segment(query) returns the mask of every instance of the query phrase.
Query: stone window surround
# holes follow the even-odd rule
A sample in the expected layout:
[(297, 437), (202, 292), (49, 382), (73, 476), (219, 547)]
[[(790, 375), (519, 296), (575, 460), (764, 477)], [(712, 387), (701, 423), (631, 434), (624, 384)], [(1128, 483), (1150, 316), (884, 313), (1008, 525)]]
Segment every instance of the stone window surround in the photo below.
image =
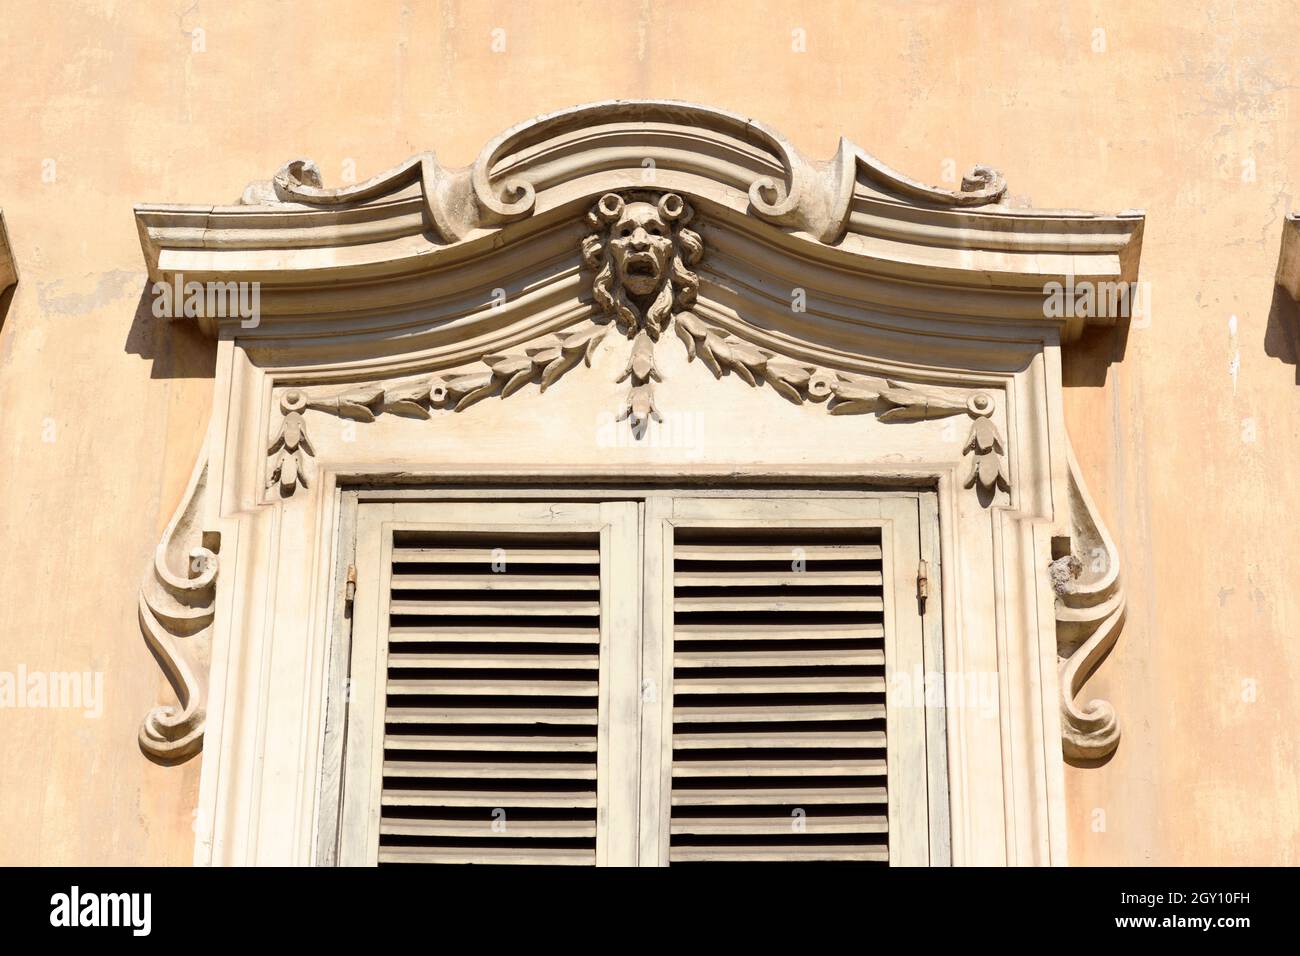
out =
[[(499, 463), (378, 455), (339, 442), (340, 427), (394, 435), (474, 413), (461, 403), (469, 393), (514, 404), (518, 420), (547, 415), (551, 395), (514, 389), (592, 359), (587, 341), (573, 341), (608, 309), (591, 296), (579, 248), (607, 198), (674, 197), (692, 207), (703, 237), (697, 302), (677, 295), (668, 320), (689, 351), (716, 374), (772, 390), (752, 400), (796, 402), (806, 416), (847, 415), (914, 451), (855, 463), (659, 464), (638, 470), (638, 479), (901, 483), (935, 488), (940, 508), (945, 659), (962, 668), (994, 667), (1000, 686), (997, 721), (980, 723), (960, 708), (948, 708), (953, 863), (1065, 863), (1063, 759), (1103, 759), (1118, 743), (1118, 720), (1108, 702), (1074, 703), (1079, 686), (1116, 640), (1125, 615), (1117, 552), (1082, 484), (1062, 419), (1060, 352), (1090, 324), (1112, 325), (1114, 317), (1049, 317), (1042, 302), (1049, 282), (1135, 282), (1144, 215), (1011, 209), (1000, 174), (980, 166), (953, 192), (907, 180), (845, 140), (829, 162), (809, 162), (766, 126), (719, 110), (662, 101), (615, 101), (574, 108), (523, 123), (490, 142), (471, 168), (446, 171), (427, 153), (361, 184), (328, 190), (310, 161), (290, 161), (268, 182), (251, 184), (238, 206), (136, 206), (142, 246), (154, 282), (258, 282), (261, 320), (250, 328), (235, 315), (196, 317), (218, 343), (214, 409), (205, 450), (140, 591), (141, 626), (180, 698), (149, 713), (139, 735), (144, 752), (166, 762), (204, 753), (195, 863), (309, 863), (314, 860), (330, 633), (345, 570), (336, 561), (342, 487), (360, 484), (606, 480), (610, 470), (594, 464)], [(625, 375), (632, 421), (652, 407), (635, 392), (659, 380), (654, 341), (648, 359), (633, 327)], [(957, 442), (934, 442), (934, 427), (961, 421)], [(803, 289), (809, 309), (791, 312), (788, 291)], [(496, 308), (484, 290), (507, 289), (507, 305)]]

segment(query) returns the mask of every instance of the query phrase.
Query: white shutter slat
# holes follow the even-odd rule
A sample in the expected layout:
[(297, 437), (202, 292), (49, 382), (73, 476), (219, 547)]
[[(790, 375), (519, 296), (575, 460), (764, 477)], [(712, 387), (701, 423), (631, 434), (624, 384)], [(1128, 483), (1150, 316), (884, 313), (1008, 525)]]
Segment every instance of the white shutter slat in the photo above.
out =
[(526, 679), (465, 678), (461, 679), (418, 679), (390, 680), (387, 685), (388, 695), (443, 696), (564, 696), (595, 697), (597, 690), (597, 680), (587, 681), (559, 680), (541, 681)]
[(559, 847), (538, 846), (521, 849), (502, 847), (480, 846), (464, 849), (442, 847), (430, 848), (415, 846), (380, 846), (378, 863), (433, 864), (577, 865), (591, 865), (593, 854), (581, 849), (576, 850)]
[(857, 721), (884, 720), (886, 713), (884, 704), (797, 704), (775, 703), (761, 696), (747, 706), (700, 706), (675, 702), (673, 719), (676, 724), (745, 722), (782, 723), (806, 721)]
[(511, 707), (487, 708), (481, 707), (451, 708), (394, 706), (390, 704), (385, 716), (388, 724), (458, 725), (596, 725), (598, 718), (596, 707), (568, 709), (549, 707)]
[[(489, 569), (501, 561), (500, 549), (488, 548), (447, 548), (393, 547), (393, 564), (421, 563), (428, 564), (461, 564), (478, 566), (478, 570)], [(599, 565), (599, 552), (590, 549), (532, 548), (511, 547), (506, 552), (504, 563), (507, 568), (519, 565)]]
[(790, 566), (793, 561), (802, 558), (810, 563), (818, 561), (881, 561), (882, 553), (879, 545), (844, 544), (825, 545), (794, 542), (782, 544), (683, 542), (674, 548), (675, 561), (775, 562)]
[(746, 667), (853, 666), (884, 666), (884, 650), (877, 648), (772, 650), (763, 648), (734, 650), (727, 649), (706, 651), (690, 650), (678, 650), (674, 655), (674, 666), (680, 669), (695, 667)]
[(888, 849), (883, 844), (840, 844), (772, 845), (752, 845), (731, 847), (719, 846), (671, 846), (670, 861), (674, 863), (695, 862), (827, 862), (838, 861), (888, 863)]
[(390, 646), (408, 644), (513, 643), (530, 643), (599, 644), (601, 634), (597, 628), (586, 629), (573, 627), (529, 627), (513, 625), (492, 627), (446, 626), (438, 628), (401, 626), (391, 628), (389, 635)]
[(701, 777), (717, 778), (728, 777), (859, 776), (883, 777), (887, 768), (883, 759), (800, 759), (786, 760), (776, 759), (764, 760), (751, 757), (732, 760), (685, 760), (675, 763), (672, 774), (676, 778)]
[(546, 736), (456, 735), (450, 734), (428, 735), (389, 735), (385, 736), (385, 749), (400, 750), (491, 753), (496, 752), (596, 752), (596, 741), (586, 736)]
[(678, 640), (712, 641), (729, 640), (755, 641), (760, 640), (848, 640), (879, 639), (884, 637), (884, 629), (881, 623), (841, 624), (815, 623), (785, 626), (759, 622), (742, 625), (726, 624), (701, 624), (688, 622), (674, 626)]
[(823, 834), (883, 833), (888, 831), (887, 817), (883, 815), (808, 816), (795, 814), (776, 814), (752, 817), (720, 816), (702, 816), (672, 822), (672, 833), (699, 835), (783, 835), (799, 831)]
[(851, 805), (884, 804), (887, 799), (886, 787), (765, 787), (758, 785), (742, 789), (689, 789), (673, 790), (672, 806), (735, 806), (739, 807), (766, 806), (788, 806), (796, 808), (819, 805)]
[(601, 614), (599, 537), (594, 533), (409, 531), (396, 531), (391, 568), (385, 721), (378, 859), (381, 864), (442, 864), (473, 863), (593, 865), (596, 857)]
[(476, 574), (443, 573), (432, 575), (404, 575), (400, 578), (402, 589), (415, 590), (449, 590), (453, 591), (474, 590), (535, 590), (542, 591), (569, 590), (594, 591), (599, 589), (599, 578), (594, 575), (562, 575), (498, 573)]
[(822, 677), (816, 676), (764, 677), (730, 676), (705, 678), (687, 671), (680, 676), (674, 676), (674, 686), (680, 694), (755, 695), (784, 694), (826, 694), (885, 693), (885, 677)]
[(390, 613), (397, 616), (440, 617), (450, 616), (461, 617), (488, 616), (541, 616), (545, 617), (566, 616), (592, 617), (599, 614), (599, 601), (533, 600), (504, 601), (497, 598), (458, 600), (442, 600), (432, 598), (424, 600), (393, 600), (390, 605)]
[(423, 779), (433, 778), (448, 779), (502, 779), (536, 780), (549, 779), (572, 780), (596, 780), (596, 765), (587, 763), (507, 762), (499, 760), (480, 761), (446, 761), (390, 760), (383, 764), (383, 776), (394, 778), (413, 777)]
[(884, 606), (882, 598), (865, 595), (854, 595), (791, 596), (767, 593), (750, 595), (724, 594), (704, 596), (678, 597), (675, 602), (675, 610), (679, 612), (745, 612), (782, 613), (805, 612), (816, 613), (839, 612), (881, 612)]
[(836, 748), (859, 749), (882, 748), (886, 745), (884, 732), (839, 732), (819, 730), (802, 732), (737, 730), (724, 733), (679, 733), (674, 735), (673, 746), (678, 749), (762, 748), (767, 749), (818, 748), (832, 749)]
[(381, 824), (381, 834), (422, 837), (465, 837), (474, 839), (499, 840), (514, 838), (595, 838), (596, 829), (594, 821), (566, 820), (503, 821), (499, 827), (494, 830), (493, 821), (487, 820), (447, 820), (435, 821), (421, 820), (405, 822), (386, 822)]
[(762, 527), (678, 527), (673, 547), (673, 647), (671, 804), (668, 855), (669, 863), (834, 861), (889, 862), (883, 552), (879, 528), (783, 528), (775, 524)]
[[(381, 801), (383, 806), (396, 807), (489, 808), (500, 808), (504, 802), (501, 790), (443, 790), (431, 789), (409, 790), (397, 788), (384, 788)], [(560, 809), (596, 809), (597, 803), (595, 792), (589, 791), (511, 790), (508, 802), (510, 807)]]
[(542, 670), (567, 669), (594, 670), (598, 668), (598, 655), (594, 653), (574, 654), (500, 653), (476, 653), (449, 651), (434, 653), (389, 652), (390, 667), (421, 669), (496, 669), (505, 670), (538, 669)]
[(675, 585), (681, 587), (830, 587), (834, 586), (860, 588), (864, 586), (879, 587), (884, 583), (881, 572), (826, 571), (794, 571), (787, 568), (783, 570), (717, 571), (679, 572), (674, 577)]

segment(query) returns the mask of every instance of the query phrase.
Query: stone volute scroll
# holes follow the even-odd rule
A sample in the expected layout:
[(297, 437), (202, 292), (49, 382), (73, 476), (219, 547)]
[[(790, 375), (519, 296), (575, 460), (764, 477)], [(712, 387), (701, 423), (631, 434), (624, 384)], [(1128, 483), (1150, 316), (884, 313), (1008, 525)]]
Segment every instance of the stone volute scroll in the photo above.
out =
[(1056, 600), (1063, 747), (1067, 756), (1082, 761), (1100, 759), (1113, 752), (1119, 742), (1120, 724), (1113, 704), (1101, 699), (1092, 699), (1082, 708), (1074, 700), (1092, 669), (1104, 658), (1116, 641), (1125, 619), (1126, 600), (1121, 580), (1117, 550), (1107, 530), (1096, 517), (1096, 509), (1080, 477), (1073, 451), (1069, 452), (1070, 492), (1077, 518), (1074, 527), (1074, 550), (1052, 561), (1051, 574)]
[(168, 679), (179, 703), (156, 706), (148, 712), (138, 733), (142, 751), (161, 762), (181, 760), (200, 750), (205, 727), (209, 653), (218, 566), (219, 536), (201, 531), (201, 512), (208, 481), (206, 454), (200, 458), (175, 514), (171, 519), (156, 550), (139, 592), (138, 615), (142, 634)]
[[(1082, 482), (1064, 425), (1061, 355), (1090, 327), (1113, 328), (1117, 316), (1048, 308), (1048, 291), (1136, 282), (1144, 216), (1017, 207), (1000, 172), (978, 165), (952, 190), (911, 180), (845, 139), (827, 160), (808, 159), (778, 132), (750, 118), (684, 102), (645, 100), (596, 102), (532, 118), (491, 139), (468, 168), (450, 169), (425, 151), (363, 182), (331, 187), (311, 160), (293, 158), (230, 205), (139, 205), (134, 212), (151, 281), (257, 289), (257, 316), (204, 308), (190, 318), (215, 339), (218, 358), (206, 455), (141, 587), (141, 628), (171, 682), (176, 701), (149, 712), (140, 745), (159, 760), (202, 752), (209, 811), (224, 799), (289, 814), (306, 846), (314, 808), (308, 788), (284, 797), (241, 758), (253, 750), (310, 768), (321, 727), (344, 488), (523, 487), (688, 480), (711, 491), (732, 483), (807, 488), (838, 482), (935, 496), (937, 586), (927, 606), (942, 614), (945, 666), (962, 674), (993, 671), (1007, 692), (987, 725), (957, 706), (945, 709), (954, 762), (953, 813), (970, 813), (969, 834), (1016, 826), (1000, 849), (953, 846), (954, 860), (1040, 862), (1065, 858), (1057, 821), (1062, 761), (1105, 758), (1120, 740), (1115, 706), (1086, 696), (1086, 681), (1118, 639), (1125, 613), (1118, 552)], [(254, 852), (233, 836), (205, 840), (200, 854), (246, 862)], [(684, 419), (702, 425), (693, 443), (669, 440)], [(231, 742), (251, 728), (262, 737), (245, 749)]]

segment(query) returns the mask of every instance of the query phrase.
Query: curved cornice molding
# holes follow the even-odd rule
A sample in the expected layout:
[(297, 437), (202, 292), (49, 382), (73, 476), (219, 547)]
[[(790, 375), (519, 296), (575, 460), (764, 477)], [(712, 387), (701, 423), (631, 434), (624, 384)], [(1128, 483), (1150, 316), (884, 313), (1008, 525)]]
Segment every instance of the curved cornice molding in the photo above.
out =
[[(987, 316), (1012, 314), (1060, 329), (1063, 340), (1075, 339), (1086, 324), (1111, 324), (1115, 317), (1045, 317), (1044, 286), (1051, 283), (1135, 281), (1144, 215), (1132, 211), (1110, 216), (1082, 212), (1017, 209), (1004, 205), (1005, 181), (989, 167), (976, 167), (957, 191), (927, 187), (891, 169), (845, 139), (825, 163), (806, 159), (777, 132), (737, 114), (673, 101), (606, 101), (549, 114), (514, 127), (491, 141), (469, 168), (448, 171), (427, 152), (360, 184), (326, 189), (314, 163), (299, 159), (285, 164), (270, 181), (250, 184), (237, 206), (137, 205), (136, 220), (153, 281), (258, 281), (267, 318), (311, 313), (325, 287), (339, 316), (420, 307), (449, 269), (473, 271), (504, 248), (520, 243), (518, 267), (553, 261), (572, 238), (564, 228), (600, 194), (641, 187), (688, 196), (721, 235), (780, 249), (813, 265), (812, 280), (848, 272), (880, 283), (887, 299), (922, 281), (978, 297)], [(209, 330), (239, 324), (235, 318), (200, 319)], [(559, 245), (537, 240), (556, 235)]]
[[(338, 206), (372, 200), (418, 181), (440, 240), (453, 243), (482, 227), (501, 225), (528, 216), (538, 208), (538, 194), (597, 173), (607, 173), (630, 161), (645, 185), (673, 188), (657, 175), (694, 176), (710, 185), (724, 185), (746, 194), (754, 214), (768, 222), (789, 226), (831, 244), (844, 235), (858, 184), (869, 190), (943, 208), (993, 204), (1004, 196), (1007, 184), (996, 170), (978, 165), (956, 191), (929, 187), (898, 173), (843, 138), (835, 156), (823, 164), (804, 159), (783, 136), (761, 123), (717, 110), (676, 101), (606, 101), (543, 115), (513, 127), (489, 142), (468, 170), (445, 171), (427, 151), (359, 185), (323, 189), (318, 168), (308, 159), (288, 161), (269, 183), (251, 183), (240, 202), (248, 204), (293, 203), (315, 206)], [(644, 135), (633, 144), (626, 141), (629, 128), (661, 140), (648, 150)], [(678, 154), (670, 164), (658, 161), (675, 146)]]

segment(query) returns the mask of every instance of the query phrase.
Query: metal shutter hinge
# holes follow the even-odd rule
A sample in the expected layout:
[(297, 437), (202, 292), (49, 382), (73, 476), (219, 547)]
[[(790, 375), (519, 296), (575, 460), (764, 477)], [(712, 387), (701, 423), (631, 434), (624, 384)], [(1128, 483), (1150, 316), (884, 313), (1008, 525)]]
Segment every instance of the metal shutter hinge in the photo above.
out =
[(926, 601), (929, 596), (929, 566), (928, 562), (920, 559), (918, 567), (917, 579), (916, 583), (917, 589), (917, 598), (922, 602)]
[(346, 576), (345, 593), (345, 604), (350, 607), (354, 601), (356, 589), (357, 574), (355, 565), (349, 565)]

